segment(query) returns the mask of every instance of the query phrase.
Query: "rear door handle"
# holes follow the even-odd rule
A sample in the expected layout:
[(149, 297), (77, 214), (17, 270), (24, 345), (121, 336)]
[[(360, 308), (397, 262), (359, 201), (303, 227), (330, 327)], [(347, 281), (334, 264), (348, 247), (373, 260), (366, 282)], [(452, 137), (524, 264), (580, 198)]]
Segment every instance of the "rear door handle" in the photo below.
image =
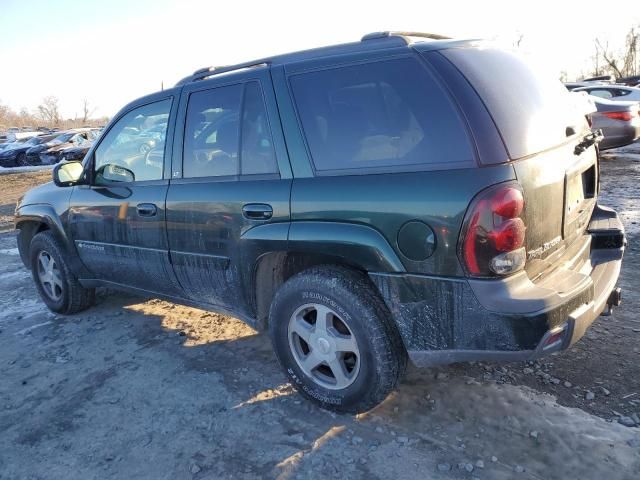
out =
[(255, 220), (261, 220), (270, 219), (273, 214), (273, 210), (271, 206), (267, 204), (259, 204), (248, 204), (244, 205), (242, 209), (244, 217), (248, 219)]
[(155, 204), (149, 203), (141, 203), (137, 205), (137, 212), (139, 216), (146, 217), (151, 217), (156, 215), (157, 213), (157, 207)]

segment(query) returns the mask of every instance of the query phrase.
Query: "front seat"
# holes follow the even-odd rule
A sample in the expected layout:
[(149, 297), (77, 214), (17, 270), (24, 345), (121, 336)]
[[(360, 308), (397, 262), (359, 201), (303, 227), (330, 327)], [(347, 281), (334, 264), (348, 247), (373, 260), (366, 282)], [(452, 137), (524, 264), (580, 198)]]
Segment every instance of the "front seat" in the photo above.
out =
[(209, 164), (210, 175), (215, 176), (238, 175), (238, 143), (239, 139), (238, 124), (237, 120), (222, 124), (219, 128), (216, 134), (215, 150), (212, 154)]

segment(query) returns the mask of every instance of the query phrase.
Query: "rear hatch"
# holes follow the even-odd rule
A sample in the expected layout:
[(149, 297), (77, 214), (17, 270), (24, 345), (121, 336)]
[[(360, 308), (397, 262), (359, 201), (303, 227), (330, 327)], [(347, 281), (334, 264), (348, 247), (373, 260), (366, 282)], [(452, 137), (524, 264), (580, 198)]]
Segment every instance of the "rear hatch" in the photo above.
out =
[[(458, 68), (479, 95), (490, 114), (501, 136), (519, 182), (523, 189), (525, 203), (524, 218), (526, 228), (525, 245), (527, 253), (526, 270), (532, 279), (539, 278), (558, 266), (578, 267), (589, 253), (589, 237), (584, 234), (596, 202), (597, 184), (597, 155), (595, 147), (582, 148), (578, 147), (590, 132), (584, 111), (554, 75), (545, 73), (543, 68), (511, 52), (491, 47), (468, 47), (443, 50), (442, 54)], [(492, 163), (491, 159), (481, 159), (483, 164)]]

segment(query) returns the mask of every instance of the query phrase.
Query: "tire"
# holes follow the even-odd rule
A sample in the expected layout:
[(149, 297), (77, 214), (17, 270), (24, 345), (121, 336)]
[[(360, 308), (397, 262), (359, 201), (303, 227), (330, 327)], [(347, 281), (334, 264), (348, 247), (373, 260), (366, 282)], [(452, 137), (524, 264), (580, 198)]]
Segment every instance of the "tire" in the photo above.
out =
[(17, 166), (30, 166), (30, 164), (27, 160), (27, 157), (25, 153), (20, 153), (17, 158), (16, 161)]
[(49, 309), (57, 313), (68, 315), (76, 313), (86, 309), (94, 303), (95, 297), (95, 289), (84, 288), (70, 270), (62, 248), (52, 232), (45, 231), (34, 235), (30, 245), (30, 264), (33, 279), (40, 296)]
[[(272, 303), (269, 316), (269, 331), (275, 353), (283, 370), (299, 393), (322, 408), (342, 413), (359, 413), (370, 409), (384, 400), (397, 385), (406, 368), (407, 354), (399, 334), (384, 303), (367, 277), (363, 274), (343, 267), (326, 266), (311, 268), (292, 277), (278, 290)], [(326, 318), (326, 329), (317, 321)]]

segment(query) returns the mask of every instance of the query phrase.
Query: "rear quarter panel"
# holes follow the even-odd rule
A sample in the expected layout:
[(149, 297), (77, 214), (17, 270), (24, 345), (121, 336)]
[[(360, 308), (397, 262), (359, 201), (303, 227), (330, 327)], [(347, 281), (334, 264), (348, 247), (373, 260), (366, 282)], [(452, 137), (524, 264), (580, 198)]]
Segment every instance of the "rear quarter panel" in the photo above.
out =
[[(318, 221), (351, 223), (369, 226), (381, 233), (398, 255), (408, 272), (450, 276), (458, 276), (463, 274), (457, 255), (458, 238), (465, 211), (472, 198), (481, 190), (490, 185), (514, 179), (515, 175), (511, 164), (490, 167), (461, 169), (456, 170), (367, 175), (337, 176), (294, 179), (292, 191), (292, 221)], [(436, 234), (436, 247), (432, 256), (423, 261), (413, 261), (404, 256), (398, 246), (397, 237), (400, 229), (407, 221), (417, 220), (428, 224)], [(319, 243), (317, 248), (322, 251), (323, 245)]]

